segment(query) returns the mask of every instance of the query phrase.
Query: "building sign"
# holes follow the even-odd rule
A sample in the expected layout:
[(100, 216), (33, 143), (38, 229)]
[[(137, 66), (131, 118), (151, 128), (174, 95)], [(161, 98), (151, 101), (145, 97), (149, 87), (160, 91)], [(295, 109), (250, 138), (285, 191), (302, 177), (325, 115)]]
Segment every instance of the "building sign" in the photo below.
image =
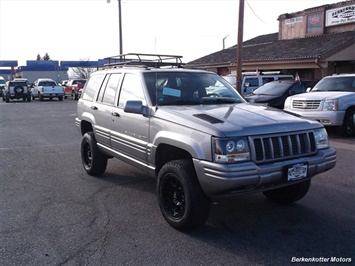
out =
[(324, 17), (323, 13), (315, 13), (317, 14), (308, 15), (307, 24), (307, 33), (310, 34), (321, 34), (323, 33), (323, 29)]
[(333, 26), (341, 24), (350, 23), (355, 22), (355, 5), (349, 5), (351, 6), (347, 6), (339, 8), (328, 10), (326, 12), (326, 26)]
[(291, 24), (300, 23), (303, 21), (303, 17), (301, 16), (299, 17), (298, 17), (287, 19), (285, 20), (285, 24), (287, 25)]

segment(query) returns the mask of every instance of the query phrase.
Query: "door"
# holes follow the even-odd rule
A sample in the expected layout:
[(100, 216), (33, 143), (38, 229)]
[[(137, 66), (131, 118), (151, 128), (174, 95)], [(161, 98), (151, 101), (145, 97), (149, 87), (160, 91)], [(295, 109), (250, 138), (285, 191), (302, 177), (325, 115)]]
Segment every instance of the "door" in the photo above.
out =
[(127, 100), (142, 101), (142, 105), (146, 105), (146, 102), (141, 81), (141, 77), (137, 74), (130, 73), (126, 73), (122, 81), (120, 93), (119, 92), (118, 106), (114, 108), (113, 113), (111, 139), (112, 146), (117, 152), (121, 154), (124, 159), (139, 166), (145, 165), (147, 161), (147, 150), (149, 126), (149, 118), (139, 114), (125, 113), (123, 109)]
[(116, 73), (112, 74), (107, 74), (103, 82), (100, 90), (97, 96), (96, 102), (90, 107), (95, 113), (95, 121), (96, 119), (95, 128), (95, 136), (98, 142), (106, 146), (111, 146), (110, 138), (112, 119), (112, 113), (113, 107), (118, 89), (118, 87), (121, 77), (121, 73)]

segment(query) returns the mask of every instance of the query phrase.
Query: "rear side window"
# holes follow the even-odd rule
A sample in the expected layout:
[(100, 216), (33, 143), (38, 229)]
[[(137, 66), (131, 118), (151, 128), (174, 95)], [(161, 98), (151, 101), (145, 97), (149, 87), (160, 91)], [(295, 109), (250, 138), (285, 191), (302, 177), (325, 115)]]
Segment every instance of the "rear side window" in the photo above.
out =
[(106, 77), (106, 81), (103, 83), (107, 85), (103, 85), (101, 90), (100, 91), (97, 101), (101, 102), (108, 105), (113, 105), (115, 97), (121, 77), (122, 76), (121, 73), (116, 73), (114, 74), (109, 75)]
[(83, 92), (82, 100), (83, 99), (89, 101), (93, 101), (96, 91), (100, 89), (102, 82), (105, 76), (104, 72), (99, 74), (96, 74), (91, 76), (86, 84), (86, 86)]
[(245, 79), (245, 83), (249, 83), (249, 86), (252, 87), (257, 87), (259, 86), (259, 82), (257, 77), (253, 78), (247, 78)]

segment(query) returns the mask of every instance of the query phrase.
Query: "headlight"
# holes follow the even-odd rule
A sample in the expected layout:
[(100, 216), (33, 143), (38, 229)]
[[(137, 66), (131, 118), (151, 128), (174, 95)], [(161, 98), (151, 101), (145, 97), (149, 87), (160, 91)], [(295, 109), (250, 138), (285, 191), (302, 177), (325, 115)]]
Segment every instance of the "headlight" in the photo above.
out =
[(291, 98), (289, 97), (287, 98), (286, 99), (284, 105), (284, 109), (291, 109)]
[(212, 138), (214, 157), (215, 162), (222, 163), (234, 163), (239, 162), (246, 161), (250, 160), (250, 151), (248, 142), (246, 137), (240, 137), (236, 138)]
[(324, 103), (323, 110), (326, 111), (337, 111), (338, 109), (338, 100), (326, 100)]
[(322, 149), (330, 147), (329, 146), (328, 137), (327, 132), (325, 128), (321, 128), (314, 131), (315, 137), (315, 142), (318, 149)]

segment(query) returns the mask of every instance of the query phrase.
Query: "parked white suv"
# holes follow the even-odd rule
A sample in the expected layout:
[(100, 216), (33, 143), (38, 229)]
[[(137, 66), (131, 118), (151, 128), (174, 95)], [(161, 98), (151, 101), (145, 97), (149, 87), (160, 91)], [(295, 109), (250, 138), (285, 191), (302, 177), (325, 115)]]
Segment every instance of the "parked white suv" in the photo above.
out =
[(348, 136), (355, 136), (355, 74), (340, 74), (338, 75), (328, 76), (319, 81), (310, 92), (296, 95), (288, 97), (285, 102), (284, 110), (298, 115), (319, 121), (325, 126), (340, 126), (344, 134)]

